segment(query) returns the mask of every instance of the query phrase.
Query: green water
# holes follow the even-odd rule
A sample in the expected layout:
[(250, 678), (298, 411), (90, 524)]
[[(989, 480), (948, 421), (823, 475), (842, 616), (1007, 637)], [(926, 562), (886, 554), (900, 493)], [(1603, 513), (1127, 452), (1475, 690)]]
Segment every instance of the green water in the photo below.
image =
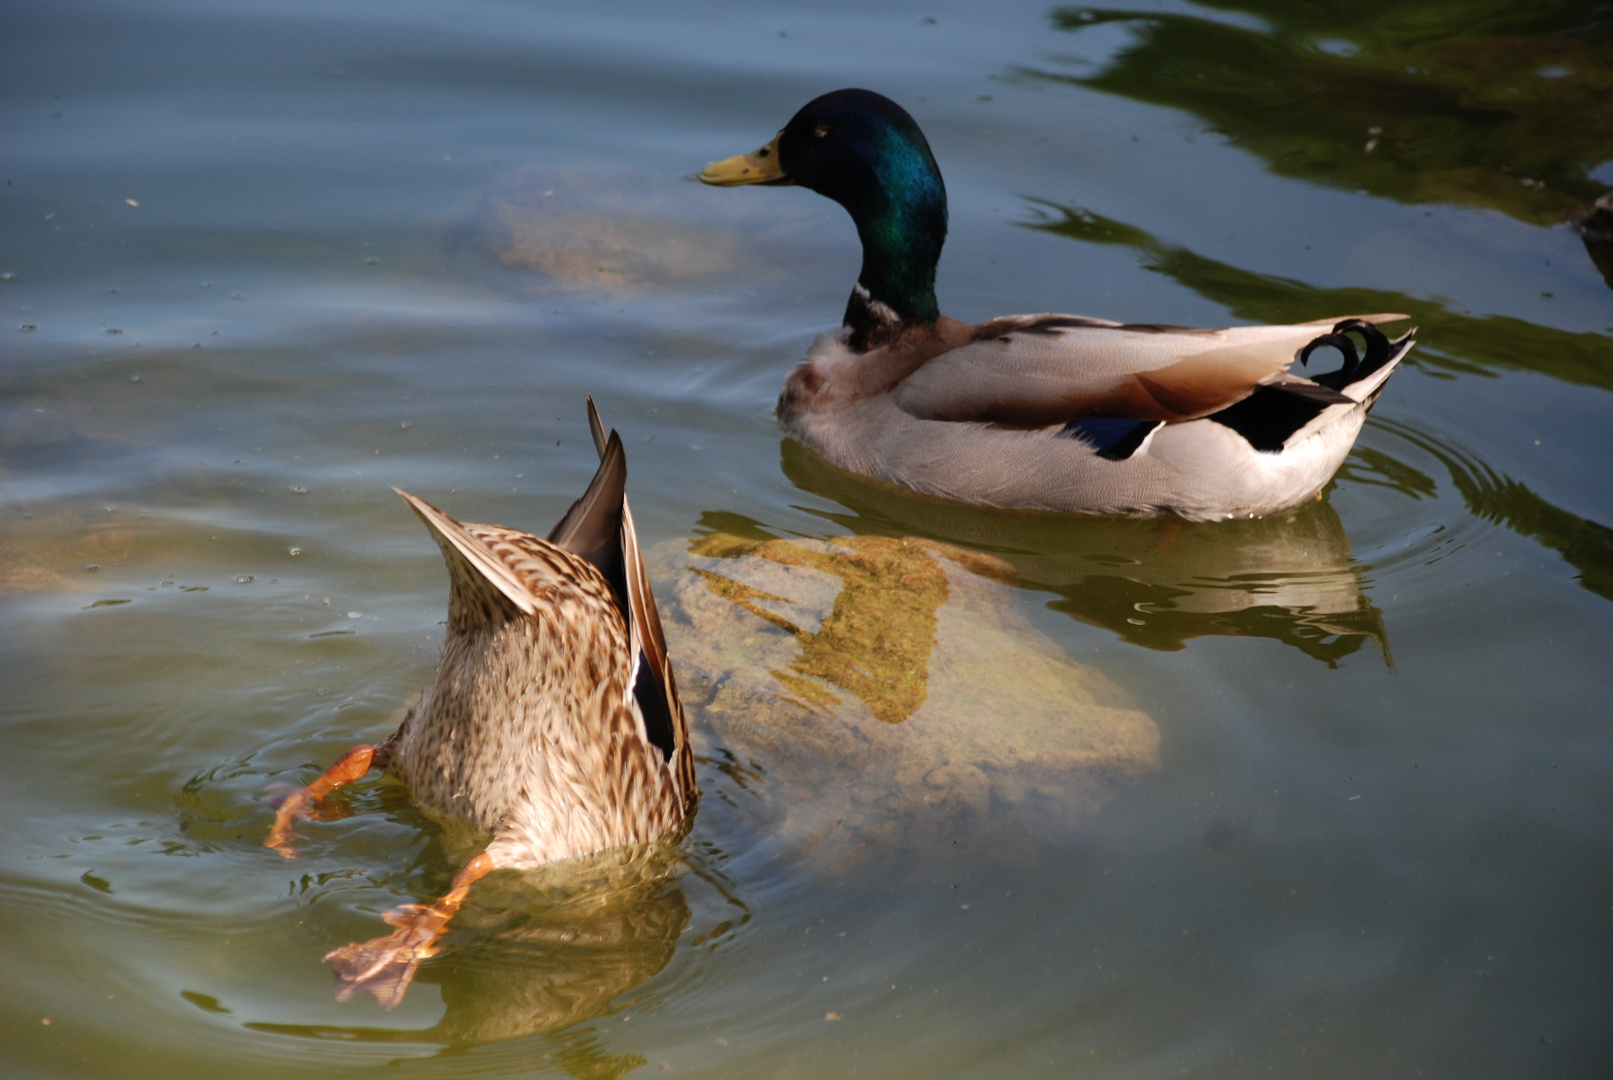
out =
[[(0, 568), (0, 1064), (15, 1077), (402, 1076), (1292, 1076), (1601, 1076), (1613, 1055), (1613, 708), (1613, 296), (1568, 220), (1613, 185), (1613, 13), (1606, 5), (1469, 3), (1059, 8), (1037, 5), (10, 4), (0, 19)], [(627, 442), (632, 503), (666, 598), (688, 585), (693, 548), (716, 537), (914, 537), (1000, 560), (1019, 585), (993, 593), (996, 618), (1158, 729), (1152, 767), (1080, 772), (1066, 789), (939, 818), (921, 783), (858, 792), (863, 765), (745, 743), (712, 688), (726, 654), (689, 645), (685, 679), (705, 795), (674, 876), (578, 906), (513, 876), (488, 878), (398, 1010), (333, 1002), (325, 951), (380, 932), (379, 913), (445, 889), (465, 848), (389, 782), (359, 784), (338, 820), (306, 823), (298, 861), (263, 850), (270, 787), (306, 780), (354, 743), (373, 740), (432, 673), (447, 589), (440, 556), (390, 487), (404, 486), (460, 517), (546, 531), (594, 472), (581, 404), (589, 392)], [(1421, 331), (1324, 501), (1274, 519), (1217, 526), (1024, 518), (893, 496), (830, 471), (784, 438), (771, 412), (786, 370), (841, 313), (859, 258), (841, 209), (800, 189), (705, 189), (687, 177), (708, 161), (756, 147), (812, 95), (850, 84), (903, 102), (927, 132), (950, 191), (952, 230), (937, 282), (943, 311), (963, 319), (1048, 310), (1192, 326), (1403, 310)], [(1016, 732), (1016, 709), (973, 706), (984, 730)], [(854, 824), (813, 831), (840, 801), (865, 807)]]

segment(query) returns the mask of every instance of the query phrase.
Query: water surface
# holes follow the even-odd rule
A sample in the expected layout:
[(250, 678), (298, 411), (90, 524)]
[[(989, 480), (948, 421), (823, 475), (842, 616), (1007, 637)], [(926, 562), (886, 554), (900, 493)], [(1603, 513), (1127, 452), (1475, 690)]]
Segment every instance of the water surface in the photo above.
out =
[[(1613, 183), (1613, 19), (1604, 5), (1364, 4), (1301, 11), (1244, 0), (1236, 5), (663, 5), (61, 3), (12, 5), (0, 38), (0, 626), (3, 964), (0, 1053), (15, 1076), (332, 1076), (384, 1065), (406, 1076), (697, 1074), (719, 1076), (1592, 1076), (1613, 1055), (1613, 750), (1606, 682), (1613, 600), (1613, 296), (1569, 221)], [(906, 104), (930, 136), (952, 200), (940, 302), (960, 319), (1046, 310), (1203, 326), (1398, 310), (1420, 334), (1325, 499), (1269, 520), (1212, 525), (1022, 517), (903, 497), (847, 479), (784, 439), (771, 410), (786, 370), (840, 314), (858, 262), (854, 230), (839, 208), (800, 189), (707, 190), (688, 178), (707, 161), (756, 147), (813, 95), (851, 84)], [(287, 863), (261, 848), (273, 784), (304, 781), (354, 743), (376, 739), (432, 673), (447, 589), (440, 556), (390, 487), (413, 490), (461, 518), (546, 531), (593, 474), (581, 401), (590, 392), (627, 442), (633, 508), (670, 609), (687, 610), (682, 664), (706, 794), (674, 875), (581, 902), (509, 879), (489, 878), (399, 1010), (332, 1002), (325, 951), (379, 931), (379, 913), (444, 889), (467, 843), (381, 780), (360, 785)], [(759, 637), (755, 651), (698, 636), (715, 603), (738, 603), (722, 625)], [(756, 723), (824, 717), (823, 741), (762, 738)], [(869, 619), (901, 648), (863, 652)]]

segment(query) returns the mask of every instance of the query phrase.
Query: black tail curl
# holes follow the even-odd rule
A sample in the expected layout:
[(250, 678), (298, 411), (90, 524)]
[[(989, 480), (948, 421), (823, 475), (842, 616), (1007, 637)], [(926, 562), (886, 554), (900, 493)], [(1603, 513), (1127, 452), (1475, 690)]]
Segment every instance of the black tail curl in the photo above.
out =
[[(1262, 387), (1240, 402), (1211, 415), (1208, 419), (1237, 431), (1256, 451), (1280, 454), (1289, 438), (1321, 413), (1328, 404), (1282, 392), (1276, 387)], [(1301, 348), (1298, 358), (1303, 365), (1315, 349), (1330, 346), (1338, 349), (1344, 359), (1338, 370), (1311, 377), (1314, 383), (1338, 392), (1378, 371), (1403, 352), (1411, 331), (1392, 342), (1376, 325), (1358, 318), (1338, 322), (1330, 333), (1319, 336)], [(1357, 347), (1351, 333), (1359, 334), (1363, 341), (1365, 356)], [(1362, 403), (1370, 407), (1375, 394)]]
[[(1317, 337), (1303, 347), (1297, 356), (1301, 365), (1307, 365), (1309, 355), (1318, 348), (1330, 346), (1338, 349), (1344, 359), (1341, 367), (1336, 371), (1314, 376), (1311, 381), (1335, 390), (1340, 390), (1381, 368), (1391, 357), (1391, 343), (1383, 331), (1373, 324), (1357, 317), (1338, 322), (1330, 333)], [(1359, 333), (1364, 341), (1366, 356), (1362, 358), (1353, 340), (1347, 335), (1351, 332)]]

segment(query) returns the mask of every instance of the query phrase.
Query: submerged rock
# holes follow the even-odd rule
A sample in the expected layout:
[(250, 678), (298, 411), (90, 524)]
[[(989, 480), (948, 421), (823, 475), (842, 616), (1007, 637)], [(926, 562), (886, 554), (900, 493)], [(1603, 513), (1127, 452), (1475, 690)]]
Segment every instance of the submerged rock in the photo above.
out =
[(1075, 662), (1026, 620), (1012, 567), (991, 556), (924, 539), (857, 536), (829, 540), (755, 539), (716, 533), (695, 543), (661, 612), (686, 701), (755, 796), (745, 808), (757, 826), (838, 862), (856, 858), (870, 843), (913, 846), (962, 829), (1010, 823), (998, 812), (1026, 807), (1020, 825), (1072, 826), (1104, 804), (1126, 780), (1158, 767), (1159, 731), (1104, 674)]
[(10, 520), (0, 532), (0, 597), (36, 592), (83, 593), (105, 587), (104, 579), (95, 574), (103, 567), (117, 567), (131, 560), (138, 538), (136, 529), (120, 520), (110, 520), (105, 514), (89, 515), (70, 509), (54, 509), (41, 516)]
[(503, 266), (534, 273), (547, 285), (619, 295), (687, 287), (746, 270), (748, 247), (728, 224), (704, 221), (673, 197), (689, 195), (687, 189), (666, 177), (571, 171), (531, 164), (491, 185), (469, 227), (469, 234)]

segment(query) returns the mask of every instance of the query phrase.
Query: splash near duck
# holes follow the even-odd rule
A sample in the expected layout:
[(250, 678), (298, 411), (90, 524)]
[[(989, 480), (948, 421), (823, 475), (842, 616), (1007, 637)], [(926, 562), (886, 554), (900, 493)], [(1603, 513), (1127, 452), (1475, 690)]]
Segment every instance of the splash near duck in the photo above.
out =
[[(806, 104), (770, 142), (752, 153), (709, 164), (699, 179), (716, 186), (800, 185), (844, 205), (857, 227), (864, 258), (839, 329), (819, 337), (789, 377), (779, 400), (779, 416), (793, 437), (842, 470), (953, 500), (989, 506), (1080, 513), (1175, 514), (1193, 521), (1265, 515), (1297, 505), (1318, 493), (1338, 470), (1390, 375), (1412, 346), (1414, 330), (1390, 340), (1377, 325), (1407, 318), (1397, 314), (1338, 316), (1297, 324), (1198, 329), (1057, 314), (1013, 315), (970, 325), (940, 314), (934, 291), (935, 272), (947, 231), (946, 188), (925, 137), (907, 111), (878, 93), (847, 88)], [(1338, 349), (1344, 365), (1329, 374), (1308, 379), (1288, 369), (1325, 345)]]
[(625, 495), (626, 457), (616, 431), (607, 437), (590, 398), (588, 413), (601, 464), (588, 489), (544, 539), (501, 526), (460, 523), (413, 495), (398, 491), (439, 543), (451, 580), (447, 630), (435, 680), (407, 711), (398, 730), (380, 744), (355, 747), (319, 778), (282, 801), (266, 846), (292, 858), (292, 821), (312, 813), (326, 795), (378, 768), (407, 783), (415, 802), (432, 813), (460, 818), (493, 837), (486, 850), (467, 861), (447, 893), (429, 905), (408, 904), (384, 916), (396, 933), (334, 950), (325, 957), (336, 970), (339, 1001), (364, 988), (385, 1008), (394, 1008), (477, 880), (496, 869), (530, 869), (611, 849), (646, 845), (680, 831), (699, 800), (688, 727)]

